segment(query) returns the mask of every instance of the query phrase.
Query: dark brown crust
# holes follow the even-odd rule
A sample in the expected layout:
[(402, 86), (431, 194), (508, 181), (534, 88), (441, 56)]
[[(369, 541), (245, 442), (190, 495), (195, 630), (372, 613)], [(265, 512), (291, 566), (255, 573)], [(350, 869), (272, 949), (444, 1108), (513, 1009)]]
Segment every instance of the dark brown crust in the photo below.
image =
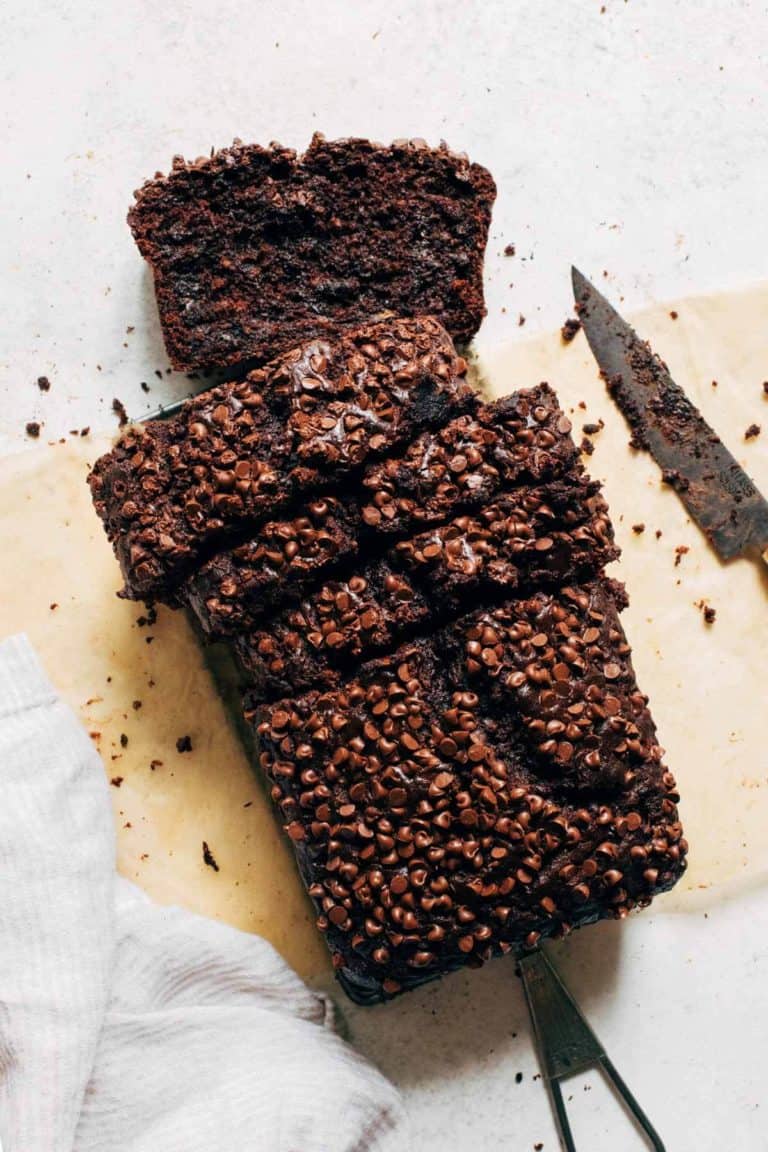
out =
[(120, 561), (129, 598), (171, 599), (181, 579), (197, 560), (237, 530), (282, 510), (300, 495), (334, 488), (350, 472), (361, 469), (365, 462), (411, 440), (423, 428), (441, 425), (458, 413), (476, 407), (476, 397), (465, 381), (466, 363), (457, 355), (448, 335), (436, 319), (388, 319), (327, 340), (313, 340), (248, 375), (243, 381), (221, 385), (188, 401), (176, 417), (132, 427), (110, 452), (97, 461), (89, 478), (95, 504)]
[[(461, 511), (477, 511), (488, 501), (526, 483), (536, 484), (553, 479), (583, 476), (569, 431), (570, 426), (549, 386), (542, 385), (516, 393), (451, 421), (438, 432), (422, 433), (401, 456), (368, 466), (361, 479), (333, 507), (322, 526), (311, 526), (305, 514), (267, 523), (241, 546), (220, 552), (191, 575), (181, 588), (180, 599), (195, 609), (206, 632), (214, 636), (249, 626), (266, 608), (299, 599), (313, 581), (347, 557), (380, 554), (388, 541), (420, 531), (427, 525), (444, 523)], [(567, 516), (561, 497), (557, 507)], [(318, 533), (322, 534), (322, 547), (318, 548)], [(574, 495), (579, 500), (578, 479)]]
[[(394, 654), (365, 666), (343, 686), (323, 694), (316, 692), (248, 712), (261, 744), (260, 765), (273, 782), (273, 798), (279, 806), (343, 986), (354, 999), (371, 1004), (465, 964), (479, 964), (497, 954), (533, 947), (541, 939), (604, 917), (621, 917), (675, 883), (685, 867), (686, 846), (678, 819), (675, 781), (664, 768), (645, 700), (638, 691), (608, 584), (502, 606), (496, 619), (496, 646), (502, 617), (506, 631), (500, 666), (517, 667), (515, 628), (534, 620), (554, 635), (564, 619), (571, 642), (580, 634), (584, 651), (601, 647), (603, 663), (616, 660), (622, 675), (606, 679), (591, 656), (581, 668), (575, 652), (566, 707), (582, 702), (592, 710), (583, 740), (623, 730), (627, 748), (612, 747), (623, 771), (588, 772), (593, 791), (584, 794), (578, 768), (551, 759), (525, 725), (532, 717), (523, 694), (496, 696), (496, 687), (464, 662), (444, 660), (444, 639), (414, 641)], [(481, 619), (449, 630), (457, 653), (472, 627), (486, 626)], [(600, 612), (599, 639), (590, 643), (583, 636)], [(598, 711), (608, 698), (618, 700), (620, 710), (599, 717)], [(643, 733), (636, 749), (630, 747), (630, 725)], [(515, 702), (522, 712), (515, 727)]]
[(384, 311), (437, 315), (455, 339), (468, 342), (484, 317), (482, 265), (496, 188), (488, 171), (445, 147), (429, 148), (423, 141), (399, 141), (387, 147), (359, 139), (327, 141), (318, 133), (303, 156), (274, 143), (267, 148), (240, 143), (189, 164), (177, 157), (168, 176), (157, 175), (137, 192), (128, 220), (138, 247), (153, 269), (158, 306), (168, 354), (175, 368), (183, 370), (237, 363), (249, 358), (264, 361), (312, 336), (328, 336), (340, 327), (355, 326)]
[[(237, 593), (229, 601), (238, 622), (233, 644), (252, 689), (264, 699), (337, 684), (361, 662), (384, 650), (391, 650), (409, 634), (432, 631), (443, 621), (477, 602), (490, 603), (510, 595), (518, 585), (553, 586), (594, 574), (617, 556), (605, 504), (595, 483), (582, 479), (574, 483), (555, 482), (540, 489), (525, 488), (505, 496), (474, 515), (466, 515), (394, 546), (385, 556), (350, 576), (326, 581), (294, 607), (268, 618), (251, 620), (239, 609)], [(204, 629), (210, 633), (221, 603), (216, 599), (203, 606)]]

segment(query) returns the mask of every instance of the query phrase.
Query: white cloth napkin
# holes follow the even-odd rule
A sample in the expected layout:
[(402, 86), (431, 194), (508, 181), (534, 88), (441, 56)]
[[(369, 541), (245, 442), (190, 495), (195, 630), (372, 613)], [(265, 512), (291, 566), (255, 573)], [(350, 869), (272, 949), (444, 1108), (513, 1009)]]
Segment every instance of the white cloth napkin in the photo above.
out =
[(155, 906), (136, 887), (116, 876), (113, 823), (104, 771), (90, 740), (48, 682), (26, 637), (17, 636), (0, 643), (0, 1136), (3, 1152), (388, 1152), (409, 1147), (402, 1106), (393, 1086), (334, 1034), (326, 1001), (310, 992), (265, 941), (179, 909)]

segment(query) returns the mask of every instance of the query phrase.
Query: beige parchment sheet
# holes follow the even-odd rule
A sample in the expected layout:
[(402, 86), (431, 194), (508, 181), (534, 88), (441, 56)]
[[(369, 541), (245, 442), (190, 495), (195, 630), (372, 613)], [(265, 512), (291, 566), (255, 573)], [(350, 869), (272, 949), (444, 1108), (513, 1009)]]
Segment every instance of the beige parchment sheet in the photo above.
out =
[[(89, 437), (34, 449), (0, 461), (0, 636), (23, 630), (30, 635), (52, 678), (89, 730), (111, 780), (123, 779), (111, 792), (116, 819), (119, 869), (160, 902), (177, 903), (266, 936), (304, 978), (317, 979), (328, 971), (325, 952), (288, 851), (212, 684), (196, 642), (182, 614), (161, 610), (154, 625), (139, 627), (142, 608), (115, 598), (120, 573), (89, 500), (85, 479), (89, 464), (109, 443)], [(627, 427), (605, 392), (582, 334), (567, 346), (555, 335), (482, 352), (480, 369), (494, 394), (548, 379), (557, 389), (580, 439), (582, 423), (605, 421), (587, 467), (603, 480), (624, 555), (614, 572), (628, 584), (633, 604), (624, 616), (641, 685), (649, 693), (668, 761), (681, 783), (683, 818), (691, 847), (689, 872), (658, 908), (691, 910), (768, 879), (768, 697), (765, 655), (768, 636), (768, 575), (748, 560), (721, 566), (650, 459), (629, 449)], [(761, 384), (768, 379), (768, 291), (767, 286), (744, 293), (696, 298), (643, 313), (635, 322), (764, 492), (768, 493), (768, 404)], [(716, 623), (708, 627), (696, 602), (703, 600), (717, 611)], [(765, 425), (762, 436), (745, 442), (744, 430), (754, 422)], [(206, 840), (220, 871), (203, 864), (202, 842)], [(189, 734), (193, 751), (179, 754), (175, 741)], [(676, 547), (689, 547), (675, 567)]]

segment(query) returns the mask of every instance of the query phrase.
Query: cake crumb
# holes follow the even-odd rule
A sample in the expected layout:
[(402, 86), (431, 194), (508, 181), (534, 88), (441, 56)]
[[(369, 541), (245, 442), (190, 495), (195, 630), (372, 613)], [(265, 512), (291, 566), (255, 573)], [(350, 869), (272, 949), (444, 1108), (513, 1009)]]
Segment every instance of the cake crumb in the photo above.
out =
[(124, 779), (124, 776), (113, 776), (110, 781), (111, 786), (116, 788), (120, 788)]
[(661, 538), (663, 534), (661, 529), (657, 529), (655, 533), (655, 536), (657, 540)]
[(764, 395), (768, 397), (768, 381), (764, 381), (762, 386)]
[(504, 255), (507, 257), (514, 257), (516, 253), (516, 249), (514, 243), (510, 243), (505, 246), (504, 251)]
[(142, 701), (138, 699), (132, 700), (132, 707), (134, 711), (138, 711), (142, 706)]
[(141, 389), (146, 393), (150, 393), (150, 387), (148, 383), (144, 381), (143, 380), (140, 384)]
[(673, 320), (677, 320), (679, 315), (677, 311), (672, 309), (669, 313), (670, 318)]
[(112, 403), (112, 410), (117, 415), (119, 427), (124, 427), (128, 422), (128, 416), (124, 403), (118, 398), (113, 398)]
[(128, 745), (128, 737), (125, 733), (121, 733), (119, 740), (122, 748), (126, 748)]
[(582, 427), (583, 432), (588, 435), (597, 435), (604, 427), (604, 420), (599, 419), (598, 423), (585, 423)]
[(570, 343), (575, 337), (581, 329), (582, 325), (581, 321), (576, 318), (568, 318), (561, 327), (561, 338), (564, 343)]
[(521, 312), (518, 317), (518, 327), (524, 326), (526, 322), (526, 318)]
[(632, 525), (632, 529), (633, 533), (639, 535), (645, 532), (645, 525), (643, 522)]
[(716, 609), (706, 604), (703, 609), (703, 613), (705, 622), (710, 625), (714, 623), (716, 618)]
[(30, 421), (25, 426), (26, 434), (31, 438), (38, 438), (40, 434), (41, 426), (39, 422), (35, 421)]
[(761, 426), (753, 422), (745, 431), (744, 435), (744, 439), (747, 440), (755, 438), (761, 434)]
[(676, 567), (680, 565), (683, 556), (691, 550), (688, 546), (677, 546), (675, 549), (675, 557), (674, 566)]
[(59, 607), (58, 602), (52, 602), (49, 606), (49, 611), (54, 611)]
[(594, 444), (589, 438), (584, 436), (580, 444), (580, 453), (592, 456), (594, 452)]
[(37, 379), (37, 386), (41, 392), (48, 392), (51, 386), (49, 378), (46, 376), (39, 376)]
[(192, 751), (192, 741), (190, 735), (187, 734), (180, 737), (176, 740), (176, 748), (178, 753), (186, 753)]
[(515, 1081), (518, 1085), (522, 1082), (523, 1078), (523, 1073), (519, 1071), (518, 1071), (515, 1076)]
[(202, 841), (203, 862), (210, 867), (216, 872), (220, 871), (219, 866), (214, 857), (206, 841)]

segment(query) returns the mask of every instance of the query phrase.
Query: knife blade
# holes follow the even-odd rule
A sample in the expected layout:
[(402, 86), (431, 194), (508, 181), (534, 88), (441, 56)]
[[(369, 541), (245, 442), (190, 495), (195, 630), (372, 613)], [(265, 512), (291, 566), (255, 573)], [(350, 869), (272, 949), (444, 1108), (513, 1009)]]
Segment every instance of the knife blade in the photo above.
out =
[(673, 381), (665, 364), (578, 269), (571, 268), (576, 309), (590, 347), (609, 390), (631, 427), (633, 447), (647, 450), (661, 467), (663, 479), (671, 485), (723, 561), (739, 556), (760, 557), (768, 564), (768, 503), (680, 386)]

